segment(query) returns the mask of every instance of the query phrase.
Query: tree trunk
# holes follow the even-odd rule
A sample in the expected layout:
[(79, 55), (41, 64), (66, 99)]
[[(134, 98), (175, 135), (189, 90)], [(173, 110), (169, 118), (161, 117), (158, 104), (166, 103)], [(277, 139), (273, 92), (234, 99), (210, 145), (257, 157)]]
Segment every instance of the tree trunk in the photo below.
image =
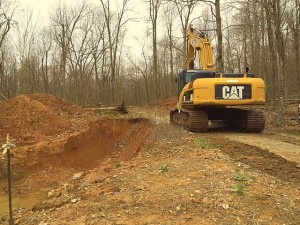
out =
[(285, 46), (283, 36), (283, 34), (281, 30), (281, 11), (280, 0), (276, 0), (274, 3), (274, 10), (273, 14), (274, 18), (275, 34), (275, 41), (277, 48), (277, 56), (278, 62), (277, 67), (278, 65), (279, 91), (280, 103), (278, 107), (278, 114), (277, 125), (281, 127), (284, 123), (283, 117), (284, 115), (285, 102), (286, 96), (286, 92), (285, 87), (286, 89), (285, 81), (286, 83), (285, 76), (286, 78), (285, 69)]
[(216, 19), (216, 28), (218, 44), (217, 47), (217, 67), (219, 72), (224, 72), (224, 68), (223, 53), (223, 47), (222, 26), (221, 15), (220, 4), (220, 0), (215, 0)]
[(274, 43), (273, 28), (271, 15), (268, 7), (265, 7), (266, 18), (267, 26), (267, 30), (269, 46), (269, 61), (271, 64), (271, 69), (269, 75), (268, 73), (269, 80), (268, 89), (270, 100), (269, 98), (270, 102), (271, 105), (275, 105), (276, 101), (276, 84), (278, 71), (277, 64), (277, 59), (275, 51)]

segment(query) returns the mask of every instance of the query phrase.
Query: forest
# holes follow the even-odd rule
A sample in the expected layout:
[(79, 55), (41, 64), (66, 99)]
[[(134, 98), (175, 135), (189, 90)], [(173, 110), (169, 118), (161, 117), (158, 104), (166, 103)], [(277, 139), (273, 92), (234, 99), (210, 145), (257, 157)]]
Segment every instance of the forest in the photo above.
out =
[[(267, 87), (267, 103), (276, 106), (280, 98), (286, 103), (300, 99), (300, 5), (299, 0), (177, 0), (120, 0), (78, 1), (74, 4), (66, 4), (62, 2), (49, 10), (48, 23), (40, 23), (31, 9), (23, 9), (13, 0), (0, 0), (0, 99), (5, 100), (21, 94), (40, 93), (50, 94), (82, 106), (95, 104), (108, 105), (116, 105), (124, 101), (129, 105), (156, 104), (159, 99), (163, 99), (178, 94), (174, 79), (185, 66), (186, 48), (186, 30), (190, 24), (210, 38), (214, 47), (215, 61), (218, 72), (244, 72), (247, 65), (256, 76), (264, 79)], [(131, 49), (125, 47), (128, 40), (128, 26), (133, 22), (145, 24), (144, 35), (134, 40), (136, 46)], [(145, 13), (136, 14), (135, 5), (138, 1)]]

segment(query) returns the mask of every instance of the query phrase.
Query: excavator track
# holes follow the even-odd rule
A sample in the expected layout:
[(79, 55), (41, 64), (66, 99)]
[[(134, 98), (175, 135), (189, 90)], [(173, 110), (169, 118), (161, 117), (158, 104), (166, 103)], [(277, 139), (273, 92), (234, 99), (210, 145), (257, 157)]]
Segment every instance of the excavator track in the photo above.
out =
[(245, 132), (261, 132), (265, 127), (265, 118), (263, 113), (259, 111), (253, 110), (246, 110), (244, 113), (245, 120), (246, 122), (244, 127), (241, 128), (244, 129)]
[(208, 128), (208, 117), (207, 112), (203, 111), (190, 111), (189, 114), (189, 127), (190, 131), (195, 132), (206, 132)]
[(174, 110), (170, 112), (170, 120), (171, 122), (187, 128), (192, 132), (206, 132), (208, 129), (208, 119), (215, 120), (223, 120), (228, 122), (231, 127), (235, 128), (244, 132), (253, 133), (257, 133), (262, 131), (265, 127), (265, 118), (263, 113), (259, 111), (253, 110), (242, 109), (228, 108), (224, 108), (222, 109), (214, 109), (204, 110), (196, 109), (198, 110), (185, 109), (182, 111)]
[(178, 124), (187, 128), (192, 132), (206, 132), (208, 128), (208, 117), (207, 112), (200, 110), (195, 111), (191, 110), (181, 111), (175, 110), (170, 112), (170, 121), (173, 123)]
[[(228, 109), (227, 116), (227, 120), (233, 128), (236, 128), (244, 132), (252, 133), (261, 132), (265, 127), (265, 118), (263, 113), (259, 111), (254, 110), (240, 109)], [(231, 116), (229, 118), (228, 114), (229, 115)]]

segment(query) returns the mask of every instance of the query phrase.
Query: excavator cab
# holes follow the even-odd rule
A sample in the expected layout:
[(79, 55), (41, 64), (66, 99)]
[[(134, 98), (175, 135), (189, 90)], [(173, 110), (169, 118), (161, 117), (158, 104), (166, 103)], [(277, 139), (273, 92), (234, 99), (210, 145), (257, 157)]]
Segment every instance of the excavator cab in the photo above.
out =
[(179, 97), (181, 92), (184, 87), (187, 83), (192, 82), (197, 79), (200, 78), (212, 78), (216, 77), (216, 75), (215, 71), (209, 71), (196, 69), (193, 69), (189, 70), (184, 70), (180, 73), (179, 74), (177, 79), (176, 80), (177, 84), (178, 82), (178, 99)]

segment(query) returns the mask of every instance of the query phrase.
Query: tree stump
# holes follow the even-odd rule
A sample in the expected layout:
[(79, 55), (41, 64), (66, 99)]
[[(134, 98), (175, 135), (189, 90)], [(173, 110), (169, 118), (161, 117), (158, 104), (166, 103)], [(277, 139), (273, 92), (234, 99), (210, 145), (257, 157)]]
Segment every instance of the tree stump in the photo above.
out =
[(116, 111), (122, 114), (127, 114), (128, 112), (125, 106), (125, 102), (123, 100), (122, 104), (121, 104), (115, 108), (115, 112)]

